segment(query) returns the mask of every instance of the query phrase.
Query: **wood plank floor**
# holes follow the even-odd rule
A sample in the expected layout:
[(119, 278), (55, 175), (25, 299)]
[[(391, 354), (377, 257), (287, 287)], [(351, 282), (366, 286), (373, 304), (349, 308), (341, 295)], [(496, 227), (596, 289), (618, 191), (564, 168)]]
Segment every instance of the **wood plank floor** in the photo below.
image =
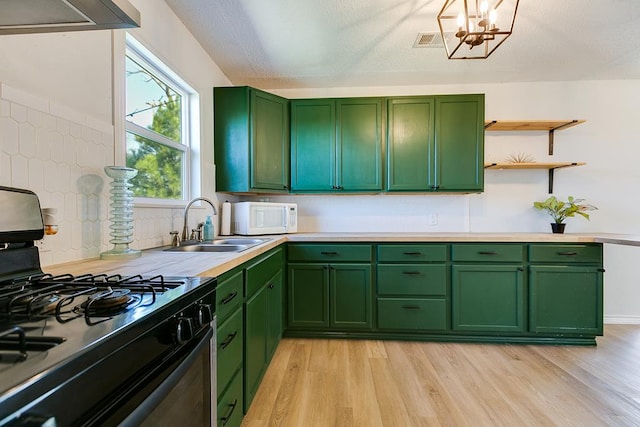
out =
[(640, 426), (640, 325), (605, 325), (605, 337), (598, 337), (598, 347), (465, 344), (325, 339), (282, 339), (243, 425), (247, 427), (266, 426), (458, 426)]

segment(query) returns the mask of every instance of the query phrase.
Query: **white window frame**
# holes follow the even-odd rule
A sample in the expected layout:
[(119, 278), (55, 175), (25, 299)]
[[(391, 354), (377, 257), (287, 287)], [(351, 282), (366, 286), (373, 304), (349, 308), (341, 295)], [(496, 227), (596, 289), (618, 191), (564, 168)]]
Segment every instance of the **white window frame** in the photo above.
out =
[[(114, 30), (113, 34), (114, 98), (114, 128), (116, 134), (115, 155), (115, 164), (126, 165), (126, 135), (128, 131), (184, 152), (183, 179), (182, 199), (134, 198), (134, 206), (163, 207), (170, 207), (183, 206), (191, 199), (192, 195), (200, 193), (200, 180), (199, 95), (191, 86), (145, 46), (126, 31), (123, 37)], [(178, 144), (172, 140), (131, 122), (125, 119), (126, 111), (126, 55), (130, 57), (161, 79), (182, 96), (183, 119), (182, 124), (182, 143)]]

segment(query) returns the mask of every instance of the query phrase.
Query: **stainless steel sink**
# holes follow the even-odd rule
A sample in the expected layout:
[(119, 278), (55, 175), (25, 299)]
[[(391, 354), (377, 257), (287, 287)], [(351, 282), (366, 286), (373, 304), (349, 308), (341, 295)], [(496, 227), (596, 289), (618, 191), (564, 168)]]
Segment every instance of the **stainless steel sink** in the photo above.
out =
[(217, 239), (210, 242), (196, 242), (190, 241), (182, 243), (181, 246), (164, 249), (164, 251), (179, 252), (240, 252), (265, 242), (270, 239), (252, 238), (227, 238), (223, 239)]
[(165, 249), (165, 251), (181, 252), (239, 252), (248, 249), (248, 246), (244, 245), (228, 245), (207, 244), (201, 243), (203, 244), (193, 244), (176, 247), (172, 247), (168, 249)]
[(264, 242), (268, 239), (250, 238), (227, 238), (223, 239), (217, 239), (213, 241), (213, 244), (224, 245), (248, 245), (253, 246)]

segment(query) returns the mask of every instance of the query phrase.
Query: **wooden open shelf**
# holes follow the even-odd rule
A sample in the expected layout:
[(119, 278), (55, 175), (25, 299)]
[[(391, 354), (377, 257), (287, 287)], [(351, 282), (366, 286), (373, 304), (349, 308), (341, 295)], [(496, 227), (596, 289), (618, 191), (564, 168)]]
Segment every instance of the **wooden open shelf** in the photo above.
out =
[(485, 130), (496, 131), (552, 131), (569, 128), (585, 122), (585, 120), (555, 121), (500, 121), (494, 120), (485, 122)]
[(556, 169), (568, 167), (581, 166), (587, 164), (584, 162), (549, 162), (517, 163), (513, 163), (506, 162), (502, 163), (485, 163), (484, 168), (487, 169)]
[(558, 130), (562, 130), (584, 123), (586, 120), (575, 120), (553, 121), (549, 120), (529, 121), (503, 121), (494, 120), (490, 121), (485, 121), (485, 131), (548, 131), (549, 137), (548, 154), (553, 156), (554, 140), (554, 132)]
[(547, 169), (549, 176), (549, 194), (553, 193), (554, 173), (555, 169), (587, 165), (585, 162), (551, 162), (513, 163), (505, 162), (503, 163), (485, 163), (484, 168), (487, 169), (510, 169), (508, 170), (517, 169)]

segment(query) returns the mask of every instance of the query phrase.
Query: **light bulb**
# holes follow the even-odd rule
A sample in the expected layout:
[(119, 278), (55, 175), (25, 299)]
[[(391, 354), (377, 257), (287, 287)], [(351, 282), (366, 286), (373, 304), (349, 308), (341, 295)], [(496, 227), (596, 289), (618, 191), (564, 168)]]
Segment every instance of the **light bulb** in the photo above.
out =
[(457, 20), (457, 24), (459, 28), (462, 28), (464, 25), (465, 21), (465, 17), (463, 13), (462, 12), (458, 14)]
[(497, 21), (497, 11), (494, 9), (492, 9), (489, 14), (489, 16), (490, 24), (494, 25)]
[(473, 23), (470, 19), (468, 22), (469, 27), (468, 28), (468, 29), (470, 33), (474, 31), (474, 28)]
[(485, 0), (486, 1), (482, 1), (480, 5), (480, 11), (482, 15), (485, 15), (487, 13), (488, 9), (488, 2)]

